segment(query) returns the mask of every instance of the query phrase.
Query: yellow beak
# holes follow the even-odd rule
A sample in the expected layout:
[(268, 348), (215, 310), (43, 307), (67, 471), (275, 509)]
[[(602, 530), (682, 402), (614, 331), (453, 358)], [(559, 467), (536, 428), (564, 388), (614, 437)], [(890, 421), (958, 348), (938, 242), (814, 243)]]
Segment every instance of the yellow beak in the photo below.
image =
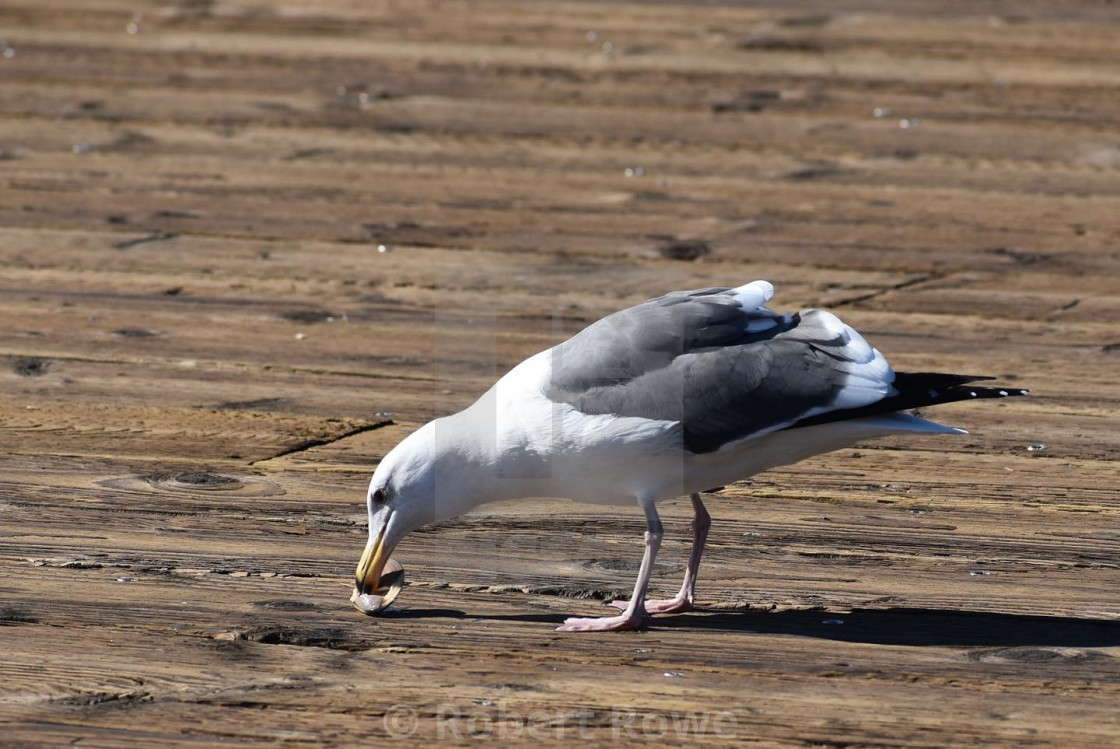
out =
[(359, 595), (373, 593), (377, 589), (388, 556), (383, 542), (387, 526), (387, 522), (376, 538), (371, 538), (368, 542), (357, 566), (356, 573), (355, 587)]

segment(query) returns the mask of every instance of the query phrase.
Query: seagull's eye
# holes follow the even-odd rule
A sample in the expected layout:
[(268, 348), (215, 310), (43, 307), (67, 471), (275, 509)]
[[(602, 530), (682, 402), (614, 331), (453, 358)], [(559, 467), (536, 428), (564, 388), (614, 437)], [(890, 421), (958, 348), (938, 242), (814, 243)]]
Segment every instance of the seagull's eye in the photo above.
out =
[(378, 487), (371, 495), (372, 504), (379, 505), (384, 504), (387, 499), (387, 495), (384, 489)]

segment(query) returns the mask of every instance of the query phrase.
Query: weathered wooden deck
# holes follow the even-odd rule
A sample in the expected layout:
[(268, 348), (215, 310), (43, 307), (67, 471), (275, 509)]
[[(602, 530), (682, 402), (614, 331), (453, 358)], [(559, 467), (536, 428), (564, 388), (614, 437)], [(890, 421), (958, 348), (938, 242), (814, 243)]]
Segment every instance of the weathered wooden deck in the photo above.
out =
[[(5, 0), (0, 9), (0, 309), (0, 744), (110, 746), (386, 743), (389, 730), (469, 745), (488, 732), (558, 746), (664, 735), (662, 742), (810, 746), (1116, 746), (1120, 740), (1120, 434), (1120, 8), (1104, 3), (656, 2)], [(629, 590), (641, 551), (639, 513), (528, 501), (496, 506), (412, 536), (396, 552), (411, 580), (390, 616), (363, 618), (346, 600), (364, 537), (364, 485), (380, 456), (420, 422), (465, 405), (511, 364), (608, 312), (671, 289), (761, 279), (777, 284), (777, 308), (832, 307), (864, 332), (899, 367), (987, 373), (1034, 392), (1032, 399), (944, 407), (938, 416), (972, 431), (970, 437), (879, 441), (757, 477), (708, 499), (715, 523), (701, 582), (701, 612), (660, 619), (645, 633), (579, 637), (552, 632), (565, 614), (601, 612), (600, 598)], [(687, 548), (687, 500), (670, 507), (655, 591), (675, 591)], [(679, 723), (690, 713), (708, 713), (702, 732)]]

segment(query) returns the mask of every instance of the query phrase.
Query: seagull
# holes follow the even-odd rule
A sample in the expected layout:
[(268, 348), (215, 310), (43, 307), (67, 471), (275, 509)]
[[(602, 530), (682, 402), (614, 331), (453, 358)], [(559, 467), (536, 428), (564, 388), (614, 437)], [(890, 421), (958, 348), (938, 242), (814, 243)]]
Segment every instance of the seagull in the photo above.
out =
[[(988, 377), (920, 372), (897, 372), (858, 332), (827, 311), (812, 308), (793, 315), (773, 312), (766, 306), (775, 292), (770, 282), (758, 280), (739, 286), (673, 292), (607, 316), (567, 340), (519, 363), (466, 410), (430, 422), (404, 438), (377, 466), (368, 489), (369, 537), (357, 569), (353, 603), (369, 615), (387, 606), (383, 573), (393, 551), (406, 535), (421, 526), (458, 516), (486, 502), (532, 497), (639, 507), (645, 515), (644, 553), (631, 599), (611, 602), (621, 613), (601, 618), (566, 618), (558, 632), (631, 630), (644, 626), (648, 616), (692, 610), (698, 571), (712, 519), (701, 500), (701, 492), (871, 438), (893, 434), (965, 434), (964, 430), (944, 426), (905, 412), (912, 409), (957, 401), (1025, 395), (1028, 391), (971, 385)], [(646, 600), (651, 574), (663, 534), (657, 503), (688, 495), (693, 509), (692, 546), (682, 586), (671, 600)]]

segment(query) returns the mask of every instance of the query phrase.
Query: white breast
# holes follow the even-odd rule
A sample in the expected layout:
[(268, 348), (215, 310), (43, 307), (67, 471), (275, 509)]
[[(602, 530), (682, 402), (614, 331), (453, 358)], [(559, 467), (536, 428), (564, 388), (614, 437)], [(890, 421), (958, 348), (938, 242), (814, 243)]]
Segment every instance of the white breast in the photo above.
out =
[(550, 351), (544, 351), (519, 364), (462, 415), (469, 417), (471, 431), (486, 435), (484, 441), (492, 454), (494, 485), (489, 491), (496, 498), (531, 496), (566, 498), (595, 503), (631, 504), (639, 494), (664, 494), (669, 483), (678, 491), (683, 477), (683, 454), (675, 437), (675, 422), (608, 415), (584, 415), (568, 404), (554, 403), (545, 396), (550, 375)]

